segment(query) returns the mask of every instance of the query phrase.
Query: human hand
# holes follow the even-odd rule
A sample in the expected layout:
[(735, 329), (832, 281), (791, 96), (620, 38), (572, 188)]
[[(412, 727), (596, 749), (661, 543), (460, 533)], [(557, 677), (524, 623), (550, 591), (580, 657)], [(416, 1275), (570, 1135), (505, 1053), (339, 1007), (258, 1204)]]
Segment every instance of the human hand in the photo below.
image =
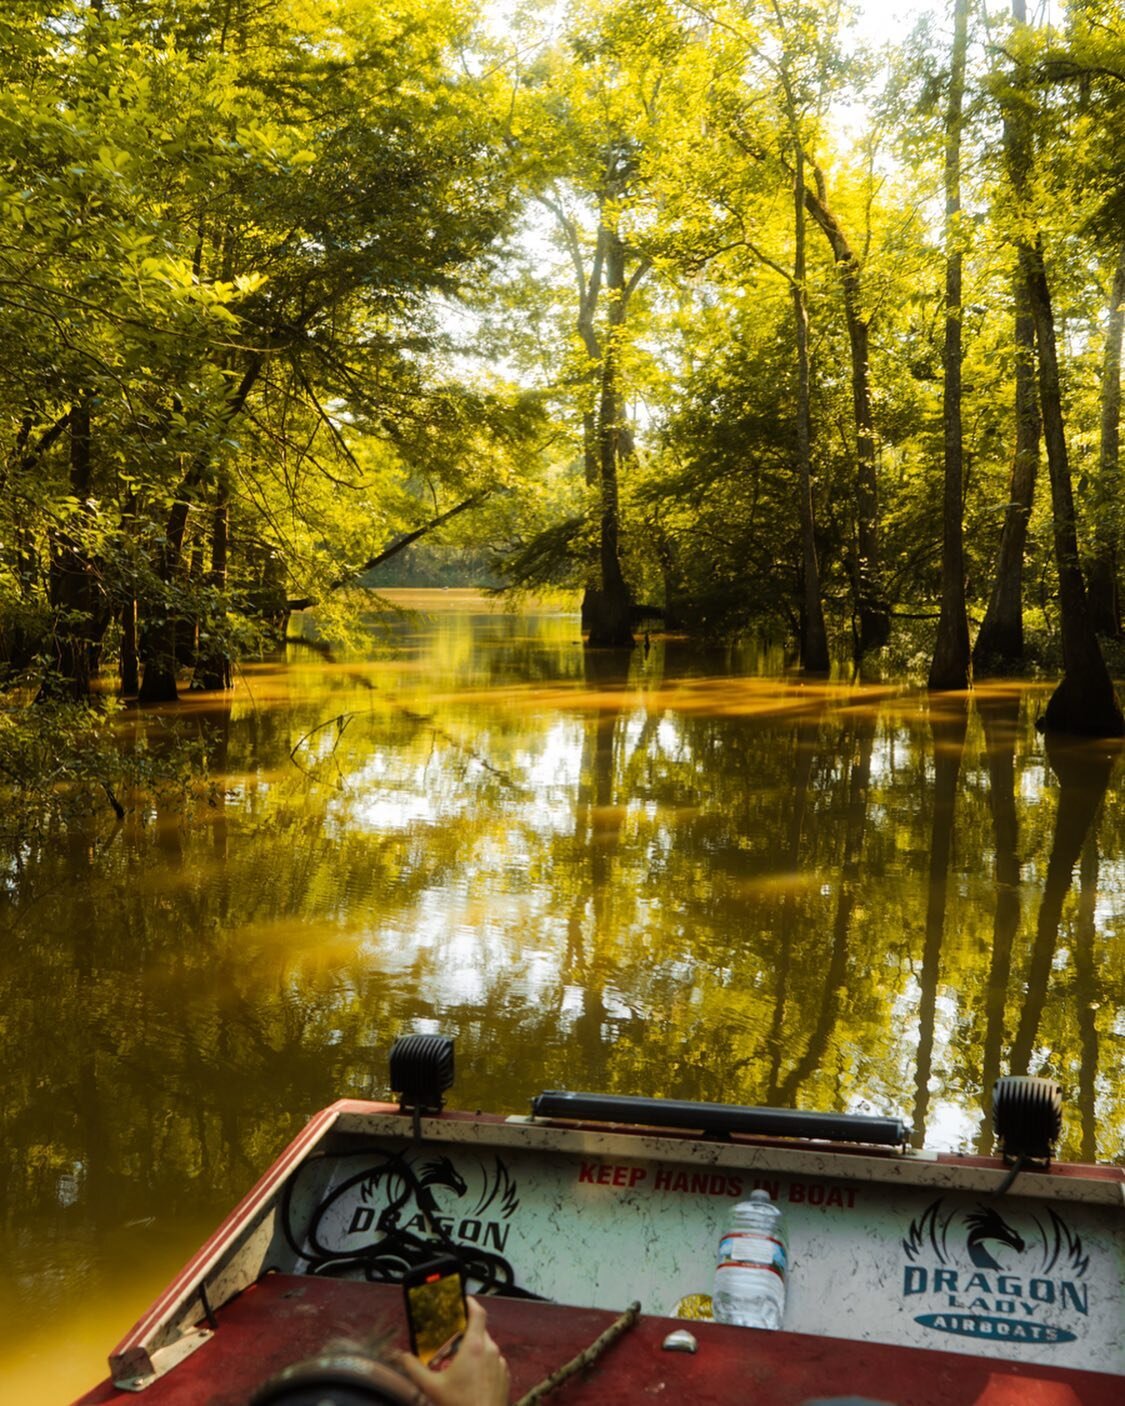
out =
[(509, 1406), (509, 1370), (497, 1345), (487, 1331), (487, 1313), (474, 1297), (467, 1297), (467, 1326), (458, 1350), (447, 1368), (440, 1371), (431, 1370), (412, 1354), (403, 1352), (397, 1362), (403, 1372), (428, 1400), (439, 1406)]

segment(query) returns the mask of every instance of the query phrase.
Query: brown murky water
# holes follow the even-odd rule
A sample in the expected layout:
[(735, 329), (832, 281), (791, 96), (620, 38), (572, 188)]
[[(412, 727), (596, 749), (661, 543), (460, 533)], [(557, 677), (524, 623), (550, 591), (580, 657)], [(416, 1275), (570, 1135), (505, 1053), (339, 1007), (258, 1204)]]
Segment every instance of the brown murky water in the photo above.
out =
[(430, 613), (374, 634), (369, 658), (336, 663), (294, 647), (285, 662), (249, 667), (230, 702), (187, 700), (178, 726), (211, 730), (222, 799), (199, 815), (110, 816), (65, 842), (0, 858), (0, 1039), (5, 1069), (0, 1374), (5, 1401), (65, 1402), (103, 1374), (105, 1355), (143, 1306), (312, 1111), (342, 1094), (386, 1095), (386, 1052), (399, 1032), (440, 1029), (457, 1036), (456, 1104), (520, 1112), (541, 1088), (560, 1087), (903, 1114), (930, 1148), (977, 1150), (991, 1145), (982, 1102), (998, 1072), (1051, 1073), (1065, 1087), (1065, 1155), (1118, 1161), (1125, 1152), (1125, 823), (1114, 748), (1047, 749), (1032, 727), (1045, 690), (1030, 683), (934, 701), (915, 688), (816, 685), (752, 672), (765, 661), (655, 642), (629, 661), (583, 656), (576, 615), (555, 611), (509, 616), (462, 592), (408, 597)]

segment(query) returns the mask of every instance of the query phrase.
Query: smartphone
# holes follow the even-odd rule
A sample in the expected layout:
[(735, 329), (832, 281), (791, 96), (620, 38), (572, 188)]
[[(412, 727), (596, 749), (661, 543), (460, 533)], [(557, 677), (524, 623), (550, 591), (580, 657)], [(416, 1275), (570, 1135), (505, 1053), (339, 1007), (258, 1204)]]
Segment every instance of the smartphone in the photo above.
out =
[(406, 1309), (412, 1351), (424, 1365), (451, 1355), (467, 1327), (464, 1268), (456, 1258), (447, 1256), (409, 1270), (403, 1277)]

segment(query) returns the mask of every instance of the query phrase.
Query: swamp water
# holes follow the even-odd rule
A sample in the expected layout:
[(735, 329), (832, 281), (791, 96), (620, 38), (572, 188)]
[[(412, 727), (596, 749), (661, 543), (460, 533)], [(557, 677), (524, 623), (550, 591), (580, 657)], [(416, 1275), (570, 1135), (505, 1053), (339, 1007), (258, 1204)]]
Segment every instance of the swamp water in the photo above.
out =
[(915, 687), (803, 683), (746, 657), (657, 640), (627, 660), (583, 653), (576, 614), (543, 610), (512, 616), (468, 592), (388, 593), (424, 613), (373, 631), (369, 656), (338, 663), (292, 645), (283, 661), (246, 667), (230, 699), (185, 697), (173, 725), (211, 736), (215, 805), (115, 820), (109, 811), (86, 831), (3, 856), (0, 874), (0, 1045), (5, 1073), (0, 1178), (5, 1274), (0, 1290), (0, 1387), (5, 1401), (66, 1402), (104, 1375), (106, 1354), (150, 1299), (314, 1110), (343, 1094), (386, 1096), (387, 1051), (400, 1032), (443, 1030), (458, 1040), (453, 1105), (524, 1113), (536, 1091), (555, 1087), (902, 1115), (931, 1149), (991, 1150), (986, 1093), (999, 1072), (1050, 1073), (1065, 1089), (1063, 1156), (1118, 1161), (1125, 1153), (1125, 811), (1117, 747), (1047, 748), (1032, 726), (1049, 690), (1027, 682), (934, 699)]

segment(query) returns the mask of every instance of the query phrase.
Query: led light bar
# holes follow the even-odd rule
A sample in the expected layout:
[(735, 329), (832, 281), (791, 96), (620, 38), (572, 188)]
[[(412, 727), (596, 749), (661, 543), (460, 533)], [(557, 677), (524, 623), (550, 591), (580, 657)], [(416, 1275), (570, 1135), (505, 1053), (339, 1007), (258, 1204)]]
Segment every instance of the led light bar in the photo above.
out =
[(533, 1117), (593, 1123), (613, 1123), (701, 1131), (708, 1136), (751, 1135), (901, 1147), (909, 1139), (910, 1129), (901, 1119), (858, 1114), (820, 1113), (801, 1110), (743, 1106), (563, 1091), (544, 1091), (532, 1100)]

